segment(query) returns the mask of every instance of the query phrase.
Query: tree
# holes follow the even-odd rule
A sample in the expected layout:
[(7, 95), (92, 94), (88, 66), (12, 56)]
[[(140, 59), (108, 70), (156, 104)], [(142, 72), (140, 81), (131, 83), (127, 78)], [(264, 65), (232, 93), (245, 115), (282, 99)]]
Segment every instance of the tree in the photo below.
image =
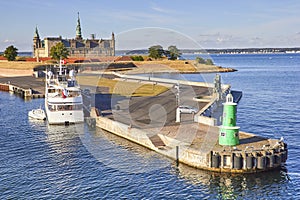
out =
[(206, 60), (200, 57), (196, 57), (195, 61), (200, 64), (213, 65), (215, 64), (213, 62), (212, 59), (206, 59)]
[(18, 54), (18, 49), (12, 45), (8, 47), (7, 47), (5, 51), (4, 50), (4, 55), (2, 55), (6, 58), (7, 58), (8, 61), (14, 61), (16, 58)]
[(169, 55), (171, 60), (174, 60), (178, 58), (181, 54), (179, 50), (178, 50), (176, 46), (169, 46), (168, 49)]
[(149, 49), (149, 57), (156, 59), (161, 58), (164, 52), (163, 47), (159, 45), (154, 45), (156, 46), (151, 46)]
[(197, 55), (196, 59), (195, 59), (197, 63), (202, 64), (206, 64), (205, 58), (204, 60), (202, 57), (198, 57)]
[(66, 48), (62, 42), (60, 42), (55, 45), (56, 46), (51, 47), (50, 52), (50, 56), (54, 59), (58, 61), (61, 59), (64, 59), (68, 57), (69, 56), (69, 52), (67, 48)]
[(214, 65), (213, 61), (211, 60), (213, 59), (207, 59), (206, 62), (207, 65)]
[(137, 55), (129, 57), (134, 61), (144, 61), (144, 58), (140, 55)]

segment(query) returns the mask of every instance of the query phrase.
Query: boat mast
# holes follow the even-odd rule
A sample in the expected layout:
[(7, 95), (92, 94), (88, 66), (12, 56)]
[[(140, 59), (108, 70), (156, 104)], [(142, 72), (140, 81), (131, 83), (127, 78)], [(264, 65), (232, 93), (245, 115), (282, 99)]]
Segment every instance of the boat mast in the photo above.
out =
[(62, 60), (60, 58), (59, 65), (59, 75), (62, 75)]

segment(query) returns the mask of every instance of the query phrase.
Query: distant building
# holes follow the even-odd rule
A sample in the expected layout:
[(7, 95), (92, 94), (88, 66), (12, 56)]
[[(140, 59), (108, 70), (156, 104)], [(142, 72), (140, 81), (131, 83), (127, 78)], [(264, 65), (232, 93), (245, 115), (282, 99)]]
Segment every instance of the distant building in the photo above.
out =
[(35, 33), (33, 39), (33, 57), (37, 58), (42, 57), (50, 57), (50, 51), (51, 47), (55, 46), (57, 43), (62, 42), (69, 51), (70, 53), (70, 57), (86, 57), (109, 56), (115, 56), (115, 40), (114, 33), (112, 33), (111, 39), (96, 39), (94, 34), (92, 34), (90, 39), (83, 39), (81, 32), (81, 28), (79, 14), (78, 12), (78, 17), (76, 30), (76, 34), (75, 38), (71, 39), (64, 39), (60, 36), (58, 37), (47, 37), (42, 40), (40, 38), (37, 27), (36, 26)]

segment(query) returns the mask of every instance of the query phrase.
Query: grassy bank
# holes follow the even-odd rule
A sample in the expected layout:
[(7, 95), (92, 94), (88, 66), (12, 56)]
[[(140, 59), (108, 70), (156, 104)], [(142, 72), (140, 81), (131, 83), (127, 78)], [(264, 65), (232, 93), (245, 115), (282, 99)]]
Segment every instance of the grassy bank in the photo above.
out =
[(0, 61), (0, 68), (3, 69), (8, 69), (25, 70), (31, 70), (35, 67), (41, 64), (38, 63), (36, 62), (15, 61)]
[[(103, 70), (120, 71), (132, 73), (145, 73), (167, 72), (190, 73), (213, 72), (230, 72), (236, 70), (229, 68), (224, 68), (217, 66), (213, 65), (197, 64), (192, 60), (174, 60), (176, 61), (170, 60), (157, 60), (152, 61), (130, 61), (108, 62), (82, 63), (78, 64), (69, 64), (72, 65), (76, 65), (81, 66), (95, 70)], [(33, 62), (17, 61), (10, 61), (10, 62), (1, 60), (0, 63), (0, 69), (21, 70), (33, 70), (34, 67), (45, 65), (49, 65), (49, 64)]]
[(134, 82), (129, 82), (125, 81), (115, 80), (104, 78), (100, 78), (97, 76), (78, 76), (77, 79), (80, 85), (85, 85), (102, 87), (107, 88), (110, 94), (116, 94), (126, 96), (155, 96), (160, 94), (168, 90), (168, 88), (160, 85), (146, 84)]

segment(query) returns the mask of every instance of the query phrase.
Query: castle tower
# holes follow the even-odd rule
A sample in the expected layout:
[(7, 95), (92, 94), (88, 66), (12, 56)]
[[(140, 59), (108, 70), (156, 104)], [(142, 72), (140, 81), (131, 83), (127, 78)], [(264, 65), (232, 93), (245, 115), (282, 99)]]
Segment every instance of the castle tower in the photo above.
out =
[(41, 46), (41, 44), (39, 35), (37, 26), (36, 26), (34, 35), (33, 39), (33, 43), (34, 49), (42, 47)]
[(230, 146), (234, 146), (239, 144), (239, 128), (236, 124), (236, 114), (237, 110), (236, 108), (237, 104), (233, 102), (233, 96), (229, 93), (226, 97), (226, 101), (223, 105), (223, 116), (222, 125), (219, 130), (219, 144), (221, 145)]
[(115, 56), (115, 36), (113, 31), (112, 34), (111, 44), (112, 52), (112, 56)]
[(79, 15), (79, 11), (78, 13), (78, 17), (76, 31), (76, 35), (75, 39), (78, 40), (82, 40), (83, 38), (82, 39), (81, 28)]
[(38, 57), (37, 58), (39, 57), (38, 52), (38, 48), (41, 48), (42, 47), (40, 37), (39, 35), (37, 26), (36, 26), (34, 35), (33, 40), (33, 51), (34, 57)]

